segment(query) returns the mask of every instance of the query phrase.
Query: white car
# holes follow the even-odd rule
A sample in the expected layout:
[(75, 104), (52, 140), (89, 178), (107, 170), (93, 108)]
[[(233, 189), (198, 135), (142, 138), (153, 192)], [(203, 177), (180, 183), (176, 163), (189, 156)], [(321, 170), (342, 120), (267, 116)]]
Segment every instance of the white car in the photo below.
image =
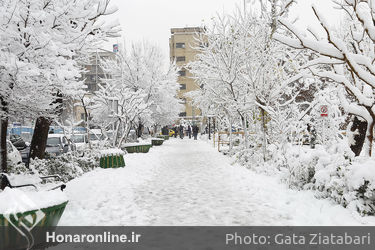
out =
[(48, 136), (46, 148), (46, 153), (47, 153), (51, 156), (58, 156), (69, 151), (69, 150), (73, 150), (74, 145), (70, 142), (67, 137), (62, 134), (49, 134)]
[(21, 154), (17, 149), (11, 142), (7, 140), (7, 153), (8, 161), (9, 161), (11, 165), (16, 165), (22, 162), (22, 159)]
[(87, 135), (85, 134), (74, 134), (70, 136), (71, 141), (75, 144), (77, 150), (80, 151), (85, 149), (88, 142), (87, 139)]
[(95, 146), (99, 145), (100, 141), (103, 140), (103, 136), (104, 137), (102, 133), (101, 129), (91, 129), (89, 132), (89, 137), (91, 145)]

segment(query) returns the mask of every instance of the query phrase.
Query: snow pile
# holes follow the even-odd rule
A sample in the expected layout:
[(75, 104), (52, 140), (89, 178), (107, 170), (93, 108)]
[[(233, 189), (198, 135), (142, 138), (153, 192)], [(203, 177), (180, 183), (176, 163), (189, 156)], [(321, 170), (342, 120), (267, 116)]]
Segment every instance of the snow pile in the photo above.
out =
[(65, 194), (59, 190), (45, 191), (37, 191), (39, 192), (23, 190), (17, 188), (13, 189), (6, 187), (0, 194), (0, 214), (10, 214), (29, 211), (36, 210), (53, 206), (61, 204), (68, 200)]
[(27, 172), (22, 173), (24, 174), (11, 174), (7, 175), (10, 183), (12, 184), (10, 185), (16, 186), (26, 184), (32, 184), (36, 185), (42, 182), (42, 179), (38, 176), (40, 175), (31, 174), (27, 174)]
[(102, 157), (104, 156), (117, 155), (125, 155), (125, 152), (122, 150), (118, 148), (111, 148), (109, 149), (102, 150), (101, 149), (100, 154)]

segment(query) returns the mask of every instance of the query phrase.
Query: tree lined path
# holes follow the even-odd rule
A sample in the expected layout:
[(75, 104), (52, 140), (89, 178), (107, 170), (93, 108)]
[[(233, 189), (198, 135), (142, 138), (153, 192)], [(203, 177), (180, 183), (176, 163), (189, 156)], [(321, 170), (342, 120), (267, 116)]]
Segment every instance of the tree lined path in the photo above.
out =
[(276, 177), (269, 177), (236, 165), (231, 165), (230, 158), (218, 153), (208, 142), (191, 140), (170, 139), (161, 146), (152, 148), (148, 154), (129, 154), (125, 156), (126, 167), (122, 169), (98, 169), (70, 182), (66, 191), (70, 201), (61, 220), (61, 225), (355, 225), (363, 223), (375, 223), (368, 218), (362, 218), (354, 217), (349, 210), (326, 200), (319, 200), (315, 198), (312, 192), (289, 190), (287, 186), (278, 182)]

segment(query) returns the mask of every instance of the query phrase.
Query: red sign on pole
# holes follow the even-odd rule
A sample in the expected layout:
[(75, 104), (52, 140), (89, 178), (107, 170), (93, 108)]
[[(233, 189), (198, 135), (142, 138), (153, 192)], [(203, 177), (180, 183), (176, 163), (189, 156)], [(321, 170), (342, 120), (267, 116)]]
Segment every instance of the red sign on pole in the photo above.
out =
[(321, 117), (328, 117), (328, 109), (327, 105), (321, 105), (320, 109), (320, 113)]

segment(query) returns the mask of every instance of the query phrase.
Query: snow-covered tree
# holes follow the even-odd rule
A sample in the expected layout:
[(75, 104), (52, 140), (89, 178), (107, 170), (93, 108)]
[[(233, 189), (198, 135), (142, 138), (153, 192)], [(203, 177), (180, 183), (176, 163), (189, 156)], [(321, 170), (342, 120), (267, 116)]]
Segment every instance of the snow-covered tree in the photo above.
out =
[(361, 154), (367, 156), (371, 156), (373, 147), (375, 119), (374, 93), (375, 87), (375, 68), (374, 64), (375, 58), (374, 44), (375, 40), (375, 7), (373, 1), (347, 0), (342, 1), (334, 1), (341, 10), (345, 14), (346, 30), (339, 32), (332, 27), (321, 12), (318, 6), (313, 5), (312, 9), (316, 19), (319, 21), (322, 32), (317, 31), (309, 26), (306, 30), (302, 30), (285, 18), (280, 18), (279, 21), (285, 30), (274, 35), (275, 39), (295, 49), (307, 49), (317, 54), (315, 59), (307, 63), (304, 67), (309, 69), (313, 75), (331, 80), (337, 87), (340, 100), (342, 106), (346, 112), (357, 117), (357, 119), (366, 121), (367, 128), (365, 134), (365, 139), (363, 145), (359, 145), (362, 149)]
[[(249, 27), (254, 25), (253, 20), (249, 19), (245, 19), (241, 16), (234, 17), (227, 15), (218, 16), (213, 22), (212, 27), (206, 28), (205, 32), (200, 34), (197, 38), (199, 44), (204, 45), (196, 49), (200, 52), (197, 56), (197, 60), (188, 65), (189, 70), (194, 74), (197, 82), (202, 87), (189, 95), (193, 98), (193, 102), (205, 112), (213, 108), (226, 115), (229, 121), (241, 117), (245, 125), (244, 113), (249, 110), (252, 100), (247, 87), (241, 79), (241, 75), (246, 66), (246, 60), (252, 52), (246, 48), (250, 43), (251, 37), (244, 33), (243, 26)], [(241, 18), (242, 23), (237, 23), (237, 18)]]
[[(104, 72), (110, 77), (102, 80), (105, 82), (100, 86), (100, 90), (95, 93), (95, 100), (97, 104), (93, 107), (93, 111), (94, 119), (102, 124), (106, 128), (115, 127), (113, 146), (120, 147), (123, 142), (127, 140), (128, 135), (131, 128), (136, 128), (141, 126), (164, 125), (175, 119), (180, 111), (178, 100), (176, 97), (178, 88), (177, 77), (177, 68), (172, 64), (166, 71), (161, 60), (162, 56), (160, 50), (147, 42), (132, 46), (130, 53), (124, 50), (118, 53), (115, 60), (108, 60), (101, 63)], [(113, 109), (113, 103), (118, 103), (118, 108)], [(114, 111), (109, 117), (108, 111)]]
[(80, 87), (81, 83), (76, 80), (80, 72), (74, 57), (78, 57), (86, 48), (96, 45), (106, 37), (114, 35), (118, 32), (115, 24), (106, 25), (98, 20), (102, 16), (113, 13), (116, 9), (109, 7), (109, 0), (85, 0), (81, 1), (69, 0), (0, 0), (0, 77), (1, 81), (0, 90), (0, 111), (2, 126), (1, 136), (2, 170), (6, 172), (6, 145), (5, 141), (8, 118), (22, 116), (31, 117), (40, 116), (36, 124), (31, 153), (43, 156), (49, 125), (49, 117), (53, 116), (60, 104), (62, 96), (71, 94), (74, 90)]
[[(272, 40), (272, 36), (275, 28), (273, 16), (282, 15), (288, 5), (276, 4), (284, 1), (273, 1), (275, 8), (267, 9), (266, 3), (262, 1), (263, 13), (259, 15), (250, 11), (245, 13), (237, 11), (233, 16), (226, 15), (218, 17), (207, 31), (199, 37), (199, 42), (207, 45), (200, 49), (197, 61), (188, 65), (202, 88), (191, 94), (197, 104), (204, 110), (213, 110), (226, 114), (230, 124), (240, 121), (245, 134), (244, 148), (250, 148), (248, 129), (252, 130), (258, 136), (252, 144), (263, 145), (263, 154), (265, 159), (265, 147), (268, 141), (276, 139), (269, 138), (272, 134), (268, 132), (267, 123), (276, 117), (280, 118), (280, 112), (295, 104), (295, 99), (300, 89), (297, 81), (305, 76), (304, 72), (296, 73), (296, 65), (300, 54), (288, 49)], [(294, 118), (285, 113), (284, 120)], [(284, 135), (288, 129), (284, 128)]]

